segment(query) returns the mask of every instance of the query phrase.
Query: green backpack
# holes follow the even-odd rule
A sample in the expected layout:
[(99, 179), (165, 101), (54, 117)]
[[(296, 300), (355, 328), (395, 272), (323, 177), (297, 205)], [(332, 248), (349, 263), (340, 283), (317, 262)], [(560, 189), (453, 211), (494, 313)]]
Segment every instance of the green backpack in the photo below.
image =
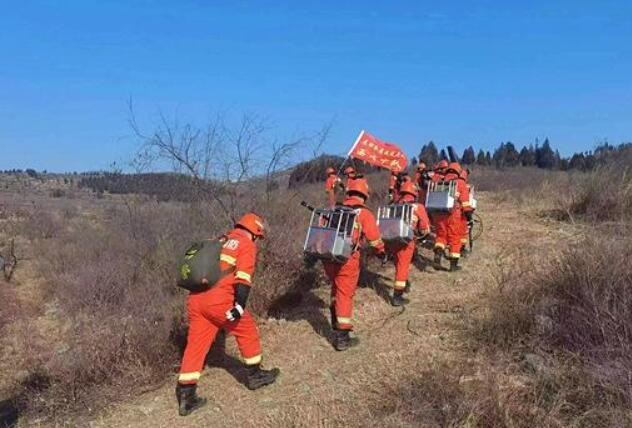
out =
[(220, 259), (222, 248), (224, 244), (224, 239), (214, 239), (195, 242), (188, 248), (178, 265), (177, 280), (177, 286), (193, 292), (199, 292), (208, 290), (216, 284), (223, 276), (232, 271), (222, 271), (220, 268)]

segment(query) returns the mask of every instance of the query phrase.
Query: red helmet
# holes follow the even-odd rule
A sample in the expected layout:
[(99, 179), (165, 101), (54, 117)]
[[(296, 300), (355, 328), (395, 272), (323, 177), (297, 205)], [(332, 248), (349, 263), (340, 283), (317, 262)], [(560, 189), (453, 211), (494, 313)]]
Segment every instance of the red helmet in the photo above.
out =
[(399, 191), (400, 195), (408, 194), (413, 196), (416, 197), (418, 196), (418, 191), (417, 187), (414, 182), (408, 180), (403, 182), (401, 186)]
[(265, 228), (264, 223), (262, 218), (256, 214), (252, 213), (246, 213), (236, 224), (236, 226), (240, 226), (250, 232), (254, 235), (258, 237), (265, 238)]
[(449, 164), (448, 164), (447, 160), (443, 159), (444, 160), (439, 161), (437, 165), (436, 169), (440, 170), (448, 168)]
[(328, 175), (335, 174), (336, 172), (336, 170), (332, 167), (328, 167), (326, 170), (326, 174)]
[(347, 187), (346, 192), (347, 194), (352, 193), (358, 193), (362, 195), (366, 198), (368, 198), (370, 193), (369, 186), (367, 180), (363, 178), (358, 178), (360, 179), (355, 179), (350, 182)]
[(461, 165), (457, 162), (451, 162), (447, 167), (447, 169), (456, 173), (460, 175), (462, 171), (462, 169)]
[(344, 171), (345, 175), (355, 174), (354, 173), (356, 172), (354, 168), (352, 166), (348, 166)]

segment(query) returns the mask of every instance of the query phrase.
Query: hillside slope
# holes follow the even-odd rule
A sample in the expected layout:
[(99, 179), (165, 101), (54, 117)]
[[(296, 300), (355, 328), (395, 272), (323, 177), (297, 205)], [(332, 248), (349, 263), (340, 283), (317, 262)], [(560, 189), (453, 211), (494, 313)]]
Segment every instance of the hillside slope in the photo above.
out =
[[(455, 274), (435, 271), (427, 266), (424, 272), (413, 268), (411, 302), (404, 310), (392, 307), (384, 301), (383, 295), (390, 286), (393, 273), (392, 266), (384, 268), (373, 262), (370, 269), (379, 273), (375, 286), (359, 288), (356, 298), (356, 330), (361, 340), (359, 347), (343, 353), (335, 352), (324, 337), (328, 331), (328, 287), (315, 290), (294, 308), (289, 308), (281, 319), (261, 320), (260, 327), (265, 355), (264, 365), (281, 367), (282, 375), (276, 384), (255, 392), (248, 391), (240, 382), (242, 376), (233, 339), (227, 339), (227, 357), (222, 367), (208, 367), (200, 383), (200, 394), (209, 398), (208, 406), (186, 418), (177, 415), (173, 389), (175, 379), (131, 401), (109, 408), (95, 420), (73, 421), (73, 424), (109, 427), (145, 426), (227, 426), (442, 426), (456, 424), (486, 425), (484, 421), (467, 420), (472, 417), (458, 402), (472, 387), (478, 388), (480, 373), (490, 361), (467, 344), (465, 325), (468, 315), (481, 308), (481, 298), (517, 248), (516, 243), (523, 249), (534, 243), (544, 247), (569, 234), (569, 226), (532, 217), (528, 218), (509, 202), (492, 201), (492, 194), (481, 194), (481, 214), (486, 221), (486, 230), (461, 272)], [(497, 378), (498, 384), (519, 390), (525, 386), (520, 379)], [(424, 249), (423, 255), (429, 259), (430, 253)]]

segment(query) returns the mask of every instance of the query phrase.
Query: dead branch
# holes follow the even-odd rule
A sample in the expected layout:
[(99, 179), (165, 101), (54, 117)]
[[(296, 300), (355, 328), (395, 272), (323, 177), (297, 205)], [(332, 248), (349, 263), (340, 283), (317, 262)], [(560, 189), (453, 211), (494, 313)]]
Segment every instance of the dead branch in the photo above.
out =
[(2, 269), (4, 278), (8, 282), (10, 282), (17, 267), (19, 260), (15, 253), (15, 244), (14, 239), (11, 239), (6, 254), (0, 254), (0, 269)]

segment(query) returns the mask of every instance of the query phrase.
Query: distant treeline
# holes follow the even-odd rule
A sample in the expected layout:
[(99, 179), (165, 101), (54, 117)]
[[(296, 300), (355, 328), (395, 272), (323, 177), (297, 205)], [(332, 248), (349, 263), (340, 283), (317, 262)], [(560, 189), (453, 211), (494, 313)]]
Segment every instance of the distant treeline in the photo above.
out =
[[(326, 168), (331, 167), (338, 169), (342, 167), (345, 160), (344, 157), (324, 154), (314, 159), (297, 164), (292, 170), (289, 179), (288, 187), (293, 188), (299, 185), (323, 181), (325, 180), (325, 172)], [(352, 165), (360, 173), (376, 172), (377, 168), (359, 161), (349, 160), (345, 166)]]
[[(476, 151), (471, 145), (465, 149), (461, 157), (461, 163), (468, 165), (494, 166), (500, 168), (521, 166), (565, 170), (575, 169), (585, 171), (591, 170), (599, 165), (607, 163), (624, 153), (632, 150), (632, 143), (613, 145), (606, 143), (599, 145), (594, 151), (578, 152), (568, 158), (560, 156), (559, 151), (552, 148), (549, 140), (545, 139), (542, 144), (525, 146), (519, 151), (512, 142), (501, 143), (493, 152), (480, 150)], [(449, 159), (444, 149), (439, 151), (433, 141), (423, 146), (417, 158), (412, 159), (414, 165), (420, 160), (430, 166), (442, 159)]]
[[(160, 201), (164, 201), (175, 200), (187, 202), (196, 200), (199, 195), (200, 186), (193, 183), (193, 178), (187, 175), (170, 173), (153, 173), (133, 174), (111, 173), (101, 173), (99, 174), (91, 174), (80, 179), (78, 183), (78, 187), (85, 187), (93, 190), (97, 195), (101, 195), (106, 191), (113, 194), (142, 194), (154, 197)], [(210, 182), (206, 184), (211, 192), (212, 185)]]

